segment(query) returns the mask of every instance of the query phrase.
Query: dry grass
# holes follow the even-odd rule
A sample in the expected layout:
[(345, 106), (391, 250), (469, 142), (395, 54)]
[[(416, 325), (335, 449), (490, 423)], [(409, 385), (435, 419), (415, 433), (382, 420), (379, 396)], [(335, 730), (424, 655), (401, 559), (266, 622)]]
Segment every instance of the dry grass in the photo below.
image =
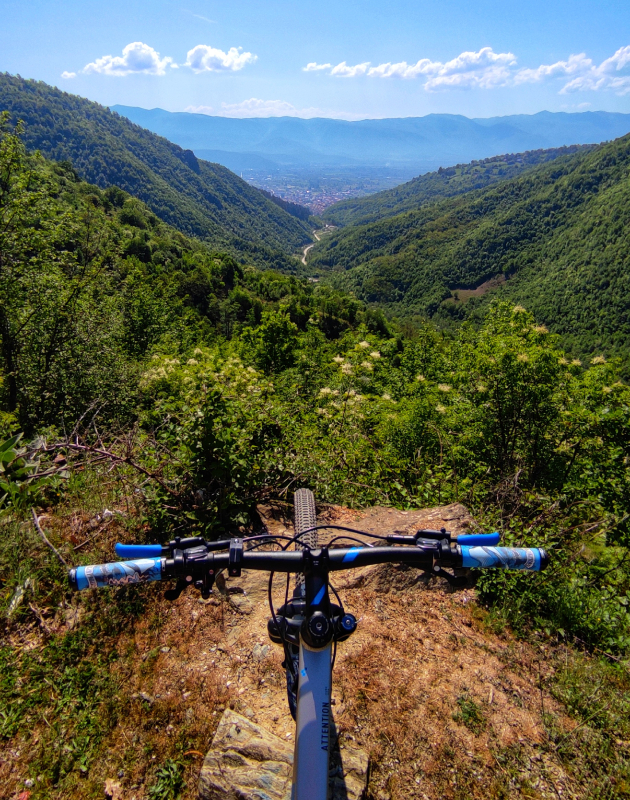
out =
[[(335, 577), (347, 608), (360, 619), (356, 635), (339, 646), (333, 686), (335, 721), (341, 736), (368, 751), (372, 766), (368, 796), (374, 800), (443, 800), (529, 798), (623, 798), (623, 775), (610, 795), (601, 793), (579, 761), (576, 749), (591, 735), (589, 726), (580, 727), (565, 709), (576, 686), (560, 690), (558, 679), (566, 655), (541, 644), (526, 644), (499, 630), (476, 604), (473, 589), (450, 593), (442, 583), (425, 584), (415, 570), (386, 566)], [(119, 782), (126, 800), (145, 800), (161, 765), (170, 760), (180, 764), (186, 783), (181, 800), (195, 799), (202, 756), (207, 751), (223, 710), (229, 706), (291, 741), (294, 727), (287, 708), (281, 650), (267, 642), (266, 579), (260, 574), (246, 574), (227, 583), (227, 595), (215, 591), (207, 603), (191, 591), (169, 605), (157, 587), (143, 587), (143, 609), (113, 617), (106, 636), (99, 637), (108, 615), (118, 612), (116, 596), (108, 591), (63, 601), (66, 606), (41, 605), (42, 622), (32, 615), (7, 630), (7, 646), (42, 654), (49, 642), (83, 632), (95, 639), (84, 659), (102, 664), (94, 680), (108, 680), (85, 719), (99, 722), (101, 731), (82, 772), (77, 761), (66, 776), (56, 779), (48, 765), (53, 753), (72, 742), (65, 726), (58, 687), (48, 687), (30, 730), (19, 730), (0, 752), (0, 795), (17, 800), (28, 776), (35, 781), (29, 799), (103, 798), (106, 779)], [(473, 523), (460, 505), (428, 513), (370, 509), (362, 515), (342, 509), (324, 509), (323, 518), (371, 530), (410, 530), (420, 525), (464, 530)], [(125, 516), (93, 526), (93, 511), (82, 515), (52, 515), (43, 521), (55, 543), (70, 549), (76, 539), (96, 534), (89, 551), (110, 559), (114, 540), (131, 536)], [(281, 508), (263, 510), (271, 528), (279, 533), (288, 527)], [(277, 603), (281, 602), (284, 585), (277, 584)]]

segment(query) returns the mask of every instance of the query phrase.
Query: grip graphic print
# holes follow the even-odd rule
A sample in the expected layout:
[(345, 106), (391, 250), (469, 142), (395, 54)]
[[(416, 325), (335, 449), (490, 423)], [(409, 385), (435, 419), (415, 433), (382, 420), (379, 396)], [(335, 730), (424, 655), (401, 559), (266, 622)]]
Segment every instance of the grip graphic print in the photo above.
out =
[(77, 589), (100, 588), (110, 586), (123, 586), (161, 580), (162, 574), (162, 558), (147, 558), (132, 561), (114, 562), (97, 565), (78, 567), (70, 572), (70, 581)]
[(518, 548), (498, 547), (466, 546), (462, 545), (462, 566), (469, 568), (500, 568), (512, 570), (539, 571), (542, 566), (541, 550), (537, 548)]

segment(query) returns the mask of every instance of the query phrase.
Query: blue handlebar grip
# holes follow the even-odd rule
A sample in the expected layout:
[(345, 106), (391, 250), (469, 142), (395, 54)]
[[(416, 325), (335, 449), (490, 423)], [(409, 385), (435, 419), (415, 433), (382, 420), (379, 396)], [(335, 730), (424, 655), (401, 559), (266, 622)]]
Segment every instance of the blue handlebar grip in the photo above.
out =
[(100, 588), (110, 586), (123, 586), (161, 580), (163, 568), (163, 558), (150, 558), (130, 561), (114, 562), (97, 565), (81, 566), (70, 570), (68, 576), (71, 587), (76, 590), (81, 590), (91, 588)]
[(457, 537), (457, 543), (461, 545), (476, 546), (474, 545), (489, 546), (497, 545), (500, 540), (500, 535), (497, 531), (492, 533), (484, 534), (465, 534)]
[(495, 567), (513, 570), (540, 571), (548, 565), (548, 556), (546, 551), (540, 548), (522, 548), (469, 546), (463, 545), (461, 549), (462, 555), (462, 566), (470, 568), (488, 568)]
[(162, 546), (158, 544), (142, 545), (133, 545), (117, 543), (115, 546), (115, 553), (122, 558), (130, 559), (135, 558), (145, 558), (158, 557), (162, 555)]

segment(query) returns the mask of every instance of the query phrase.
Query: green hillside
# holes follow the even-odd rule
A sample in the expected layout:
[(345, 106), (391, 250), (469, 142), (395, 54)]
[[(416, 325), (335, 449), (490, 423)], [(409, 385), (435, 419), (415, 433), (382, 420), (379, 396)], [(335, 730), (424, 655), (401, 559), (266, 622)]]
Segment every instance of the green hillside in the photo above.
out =
[[(495, 302), (478, 326), (463, 326), (447, 337), (426, 323), (408, 337), (353, 297), (291, 275), (249, 267), (164, 223), (145, 204), (116, 187), (101, 188), (81, 181), (71, 164), (28, 153), (4, 113), (0, 118), (0, 739), (11, 759), (0, 760), (0, 781), (14, 797), (30, 795), (33, 800), (101, 799), (108, 776), (118, 776), (123, 797), (195, 799), (200, 762), (189, 757), (206, 749), (226, 705), (245, 712), (237, 662), (234, 683), (208, 658), (198, 680), (180, 632), (189, 638), (191, 605), (213, 621), (211, 629), (196, 628), (194, 636), (219, 645), (237, 612), (219, 600), (203, 608), (189, 595), (176, 602), (186, 624), (168, 632), (162, 587), (154, 584), (69, 594), (66, 564), (99, 564), (114, 558), (114, 542), (160, 542), (191, 534), (211, 539), (267, 532), (259, 508), (290, 508), (296, 487), (311, 487), (322, 504), (416, 508), (462, 503), (472, 511), (474, 530), (500, 530), (504, 545), (545, 546), (551, 563), (544, 576), (500, 571), (481, 576), (469, 605), (474, 647), (485, 627), (532, 637), (539, 661), (553, 657), (550, 673), (531, 661), (547, 710), (541, 760), (553, 749), (566, 763), (565, 797), (607, 798), (630, 781), (630, 755), (617, 743), (630, 741), (630, 559), (630, 390), (613, 362), (596, 359), (585, 367), (566, 358), (559, 341), (522, 308)], [(450, 225), (460, 212), (461, 232), (470, 239), (491, 213), (522, 191), (520, 212), (535, 218), (523, 178), (510, 193), (486, 197), (476, 224), (470, 200), (446, 201), (428, 228), (455, 252)], [(626, 191), (615, 148), (601, 149), (600, 180), (575, 170), (538, 184), (538, 197), (571, 178), (575, 196), (596, 202)], [(496, 761), (509, 778), (499, 785), (494, 767), (481, 785), (488, 797), (514, 797), (512, 777), (521, 773), (524, 753), (487, 722)], [(613, 245), (628, 217), (602, 209), (602, 225), (585, 232), (601, 245), (607, 229)], [(283, 670), (250, 658), (259, 685), (285, 690)], [(186, 667), (186, 684), (176, 675), (164, 693), (164, 651)], [(498, 647), (521, 669), (523, 648), (506, 637)], [(559, 220), (571, 196), (568, 190), (551, 202)], [(406, 742), (387, 751), (401, 763), (410, 753)], [(345, 717), (355, 732), (365, 722), (364, 710)], [(414, 795), (416, 782), (406, 785), (392, 800)], [(485, 721), (487, 681), (477, 707)], [(194, 712), (192, 719), (179, 699), (185, 690)], [(345, 661), (344, 673), (356, 672), (353, 661)]]
[(310, 239), (306, 223), (287, 213), (253, 187), (222, 166), (199, 160), (192, 153), (132, 123), (98, 104), (61, 91), (42, 82), (26, 80), (6, 74), (0, 74), (0, 110), (8, 110), (14, 123), (20, 118), (25, 121), (24, 141), (29, 151), (40, 150), (46, 157), (59, 161), (69, 160), (81, 178), (101, 188), (116, 185), (140, 199), (161, 219), (187, 234), (207, 240), (248, 260), (262, 264), (288, 267), (291, 263), (290, 255)]
[(405, 316), (422, 315), (444, 320), (464, 318), (497, 293), (523, 305), (578, 352), (630, 353), (629, 278), (630, 233), (627, 222), (630, 205), (630, 136), (585, 152), (580, 152), (537, 166), (521, 177), (376, 222), (342, 229), (314, 248), (309, 263), (310, 270), (333, 271), (335, 284), (351, 290), (368, 302), (380, 303)]
[(408, 182), (389, 190), (383, 191), (367, 197), (350, 199), (337, 203), (325, 211), (322, 216), (327, 222), (341, 226), (370, 223), (405, 212), (416, 210), (424, 204), (483, 188), (500, 181), (517, 177), (537, 165), (551, 161), (561, 156), (592, 149), (594, 145), (575, 145), (552, 149), (541, 149), (522, 153), (502, 155), (445, 168), (419, 176)]
[(283, 304), (294, 324), (303, 329), (311, 319), (325, 336), (334, 338), (359, 320), (374, 319), (377, 329), (383, 321), (354, 300), (275, 271), (242, 267), (230, 256), (180, 232), (162, 221), (142, 202), (116, 187), (100, 188), (82, 181), (68, 162), (50, 162), (38, 154), (27, 156), (19, 139), (10, 133), (6, 114), (0, 116), (0, 276), (0, 430), (6, 413), (29, 434), (47, 424), (63, 429), (94, 403), (106, 423), (124, 424), (137, 412), (139, 368), (157, 351), (174, 355), (196, 344), (230, 340), (245, 327), (258, 326), (265, 312)]

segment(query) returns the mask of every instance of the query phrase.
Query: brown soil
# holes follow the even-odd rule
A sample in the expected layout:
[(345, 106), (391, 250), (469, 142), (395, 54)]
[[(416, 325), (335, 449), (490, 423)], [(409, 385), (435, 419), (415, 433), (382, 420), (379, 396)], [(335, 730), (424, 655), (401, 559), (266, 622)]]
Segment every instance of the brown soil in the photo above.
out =
[(472, 297), (484, 296), (487, 292), (498, 287), (506, 282), (505, 275), (498, 275), (484, 282), (474, 289), (452, 289), (452, 297), (446, 302), (459, 302), (464, 303)]
[[(376, 800), (492, 798), (578, 798), (569, 779), (546, 743), (542, 712), (555, 715), (556, 725), (569, 731), (575, 724), (540, 686), (550, 668), (545, 649), (518, 642), (507, 633), (497, 635), (484, 626), (484, 613), (476, 606), (474, 589), (453, 591), (440, 579), (425, 580), (417, 570), (382, 566), (341, 573), (334, 581), (346, 608), (359, 618), (358, 631), (338, 648), (333, 685), (335, 723), (341, 736), (369, 752), (372, 765), (368, 796)], [(93, 786), (119, 776), (126, 800), (143, 800), (152, 766), (171, 756), (185, 760), (188, 786), (181, 797), (194, 799), (199, 768), (224, 708), (228, 706), (291, 742), (295, 729), (287, 707), (282, 649), (270, 643), (267, 636), (267, 579), (260, 573), (244, 573), (240, 579), (230, 579), (205, 602), (191, 590), (172, 604), (156, 601), (156, 612), (130, 632), (121, 632), (121, 650), (129, 656), (114, 667), (126, 692), (117, 699), (127, 711), (112, 735), (105, 757), (89, 771)], [(376, 507), (361, 513), (330, 506), (319, 518), (373, 532), (413, 531), (419, 527), (444, 527), (460, 533), (473, 523), (462, 505), (408, 512)], [(278, 509), (260, 509), (274, 534), (292, 530)], [(284, 600), (284, 579), (278, 579), (273, 588), (276, 606)]]

